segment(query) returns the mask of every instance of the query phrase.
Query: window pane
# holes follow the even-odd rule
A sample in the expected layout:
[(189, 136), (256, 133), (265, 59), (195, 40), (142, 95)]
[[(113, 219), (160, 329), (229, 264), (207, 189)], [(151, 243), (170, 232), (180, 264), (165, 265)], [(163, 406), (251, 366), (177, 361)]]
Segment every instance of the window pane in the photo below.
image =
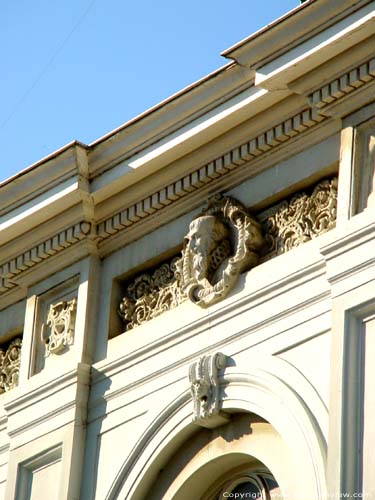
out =
[(262, 499), (262, 494), (259, 488), (252, 482), (249, 481), (241, 483), (234, 488), (231, 493), (248, 493), (253, 495), (249, 495), (243, 498), (250, 498), (254, 499), (258, 498)]

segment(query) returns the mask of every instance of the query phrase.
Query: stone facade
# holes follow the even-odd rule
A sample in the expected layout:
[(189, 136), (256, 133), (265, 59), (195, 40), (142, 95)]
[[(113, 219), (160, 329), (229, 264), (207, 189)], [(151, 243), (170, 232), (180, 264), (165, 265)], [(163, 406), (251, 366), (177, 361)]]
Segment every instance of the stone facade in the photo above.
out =
[(281, 19), (222, 53), (230, 61), (224, 68), (90, 146), (75, 142), (0, 185), (0, 500), (140, 500), (245, 498), (297, 500), (325, 500), (329, 498), (375, 498), (372, 445), (374, 441), (375, 388), (372, 358), (375, 353), (375, 116), (374, 2), (367, 0), (308, 0)]

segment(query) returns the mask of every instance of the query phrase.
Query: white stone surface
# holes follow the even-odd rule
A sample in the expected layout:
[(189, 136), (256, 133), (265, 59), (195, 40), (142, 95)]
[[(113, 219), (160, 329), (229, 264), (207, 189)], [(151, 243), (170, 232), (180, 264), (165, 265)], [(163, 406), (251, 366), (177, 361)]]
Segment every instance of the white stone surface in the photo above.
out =
[[(375, 75), (373, 54), (374, 4), (367, 0), (305, 2), (282, 19), (223, 53), (235, 61), (88, 147), (75, 142), (0, 187), (0, 348), (23, 331), (19, 386), (0, 395), (0, 500), (120, 500), (216, 498), (232, 474), (272, 474), (285, 500), (324, 500), (346, 494), (375, 498), (373, 446), (374, 397), (373, 368), (375, 315), (375, 209), (371, 202), (372, 142), (365, 146), (374, 118), (373, 90)], [(192, 220), (200, 213), (209, 197), (219, 193), (234, 197), (256, 215), (280, 202), (289, 213), (283, 223), (297, 239), (290, 250), (261, 263), (238, 276), (222, 299), (201, 308), (187, 300), (130, 330), (117, 313), (128, 281), (179, 253)], [(188, 375), (190, 365), (219, 352), (226, 354), (226, 367), (206, 374), (218, 413), (227, 417), (206, 429), (192, 423), (194, 408)], [(76, 299), (73, 340), (64, 350), (46, 357), (41, 332), (52, 303)], [(325, 193), (307, 218), (299, 217), (302, 203), (293, 205), (290, 196), (302, 191), (310, 193), (318, 182), (338, 175), (337, 226), (322, 234), (334, 215), (335, 203), (322, 213)], [(309, 228), (300, 227), (313, 221), (319, 235), (310, 241)], [(232, 227), (230, 240), (237, 238)]]

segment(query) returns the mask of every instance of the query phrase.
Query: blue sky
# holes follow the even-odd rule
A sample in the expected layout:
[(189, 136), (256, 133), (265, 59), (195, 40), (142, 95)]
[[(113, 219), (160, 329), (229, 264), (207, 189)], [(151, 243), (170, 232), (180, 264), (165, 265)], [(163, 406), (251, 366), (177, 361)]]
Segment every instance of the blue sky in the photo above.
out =
[(299, 5), (299, 0), (192, 0), (185, 2), (166, 0), (60, 0), (6, 0), (0, 4), (0, 58), (2, 67), (0, 85), (0, 182), (75, 139), (88, 144), (169, 96), (226, 63), (220, 52)]

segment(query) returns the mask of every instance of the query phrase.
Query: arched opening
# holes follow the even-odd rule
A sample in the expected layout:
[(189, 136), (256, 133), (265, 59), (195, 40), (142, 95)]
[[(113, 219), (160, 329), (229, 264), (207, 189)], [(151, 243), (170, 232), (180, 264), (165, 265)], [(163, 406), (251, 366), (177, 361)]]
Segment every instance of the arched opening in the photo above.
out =
[[(123, 463), (117, 474), (105, 500), (131, 500), (171, 499), (176, 500), (201, 498), (221, 481), (229, 471), (242, 466), (247, 470), (254, 464), (269, 471), (280, 487), (283, 497), (292, 500), (307, 498), (322, 500), (326, 495), (326, 446), (327, 410), (314, 389), (298, 371), (282, 360), (265, 358), (244, 367), (226, 368), (225, 375), (220, 381), (222, 396), (222, 408), (230, 417), (229, 424), (209, 430), (197, 427), (192, 422), (191, 392), (187, 390), (173, 397), (168, 405), (156, 410), (132, 452)], [(244, 427), (245, 419), (253, 419)]]
[(278, 499), (282, 500), (283, 497), (279, 485), (273, 475), (263, 464), (260, 463), (255, 466), (245, 468), (243, 467), (228, 471), (226, 480), (212, 487), (210, 492), (205, 493), (203, 498), (209, 500), (223, 500), (227, 498), (248, 498), (258, 500), (267, 500)]
[(286, 472), (284, 465), (289, 462), (289, 451), (285, 443), (269, 422), (256, 415), (248, 413), (233, 414), (229, 423), (215, 429), (201, 429), (184, 442), (159, 472), (145, 497), (157, 500), (166, 499), (183, 500), (197, 499), (206, 500), (216, 500), (234, 497), (235, 493), (248, 493), (241, 498), (252, 498), (260, 500), (268, 500), (277, 492), (279, 499), (283, 499), (277, 477), (285, 478)]

